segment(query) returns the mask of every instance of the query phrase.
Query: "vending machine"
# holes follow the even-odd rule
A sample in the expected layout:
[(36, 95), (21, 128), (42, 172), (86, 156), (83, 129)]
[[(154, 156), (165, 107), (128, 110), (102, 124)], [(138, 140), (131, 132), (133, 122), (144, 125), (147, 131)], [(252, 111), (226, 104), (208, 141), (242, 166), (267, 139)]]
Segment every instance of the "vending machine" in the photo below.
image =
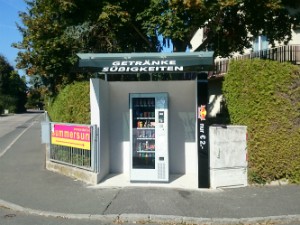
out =
[(168, 97), (167, 93), (143, 93), (139, 94), (135, 93), (130, 95), (130, 129), (131, 153), (130, 157), (131, 161), (130, 178), (131, 181), (144, 181), (165, 182), (169, 181), (169, 164), (168, 141)]

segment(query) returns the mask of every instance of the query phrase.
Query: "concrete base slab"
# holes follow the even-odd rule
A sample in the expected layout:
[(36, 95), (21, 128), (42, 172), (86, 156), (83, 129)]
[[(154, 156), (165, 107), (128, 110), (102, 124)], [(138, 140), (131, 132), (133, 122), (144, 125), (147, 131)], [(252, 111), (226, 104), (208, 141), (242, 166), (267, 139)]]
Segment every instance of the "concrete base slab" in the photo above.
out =
[(110, 174), (104, 178), (99, 184), (90, 187), (93, 188), (101, 188), (122, 187), (158, 187), (175, 188), (190, 189), (198, 189), (196, 175), (178, 174), (171, 174), (170, 177), (170, 181), (168, 182), (130, 182), (130, 178), (128, 174)]
[(50, 171), (59, 173), (66, 176), (85, 182), (85, 183), (95, 185), (99, 183), (99, 174), (97, 173), (70, 166), (52, 162), (51, 161), (47, 161), (46, 164), (46, 169)]

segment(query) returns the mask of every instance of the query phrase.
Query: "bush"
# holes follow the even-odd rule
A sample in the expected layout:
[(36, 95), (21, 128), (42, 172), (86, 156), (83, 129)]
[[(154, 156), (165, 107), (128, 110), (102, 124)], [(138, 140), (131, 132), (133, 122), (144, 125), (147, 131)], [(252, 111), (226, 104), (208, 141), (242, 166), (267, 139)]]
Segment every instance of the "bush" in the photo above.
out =
[[(6, 108), (11, 113), (15, 113), (20, 112), (17, 109), (17, 105), (18, 99), (14, 97), (7, 95), (4, 95), (0, 96), (0, 115)], [(2, 107), (2, 111), (1, 109)]]
[(58, 122), (73, 123), (86, 124), (90, 124), (90, 103), (89, 86), (89, 82), (76, 82), (76, 83), (66, 86), (58, 95), (50, 105), (47, 110), (52, 121)]
[(230, 64), (230, 69), (224, 80), (223, 89), (230, 117), (231, 124), (239, 124), (248, 126), (248, 134), (249, 178), (250, 182), (263, 183), (281, 179), (287, 179), (291, 182), (296, 183), (300, 183), (300, 103), (300, 72), (299, 67), (286, 63), (282, 63), (256, 59), (258, 60), (251, 60), (235, 61)]

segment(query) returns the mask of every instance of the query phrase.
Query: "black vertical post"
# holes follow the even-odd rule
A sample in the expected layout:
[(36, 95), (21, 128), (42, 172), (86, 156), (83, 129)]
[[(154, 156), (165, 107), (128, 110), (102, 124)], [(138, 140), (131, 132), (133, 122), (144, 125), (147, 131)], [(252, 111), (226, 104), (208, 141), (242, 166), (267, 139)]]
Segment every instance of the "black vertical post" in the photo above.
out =
[(198, 145), (197, 143), (198, 149), (198, 188), (209, 188), (210, 184), (209, 183), (209, 131), (207, 119), (208, 92), (208, 86), (207, 73), (199, 73), (197, 76), (197, 137)]

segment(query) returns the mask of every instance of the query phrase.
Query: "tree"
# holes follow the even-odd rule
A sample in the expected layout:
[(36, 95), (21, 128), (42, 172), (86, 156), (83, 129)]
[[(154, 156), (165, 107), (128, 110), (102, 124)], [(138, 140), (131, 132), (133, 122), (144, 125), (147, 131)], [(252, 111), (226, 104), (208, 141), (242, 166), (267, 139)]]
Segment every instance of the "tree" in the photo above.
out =
[(10, 96), (15, 99), (15, 110), (13, 110), (11, 111), (18, 112), (22, 112), (26, 111), (25, 106), (25, 105), (27, 101), (27, 89), (26, 80), (25, 76), (20, 77), (20, 75), (15, 71), (14, 71), (10, 74), (9, 85), (8, 84), (9, 91), (9, 96)]
[(9, 92), (9, 81), (10, 75), (13, 71), (14, 70), (12, 66), (8, 63), (7, 59), (2, 55), (0, 55), (0, 94), (3, 95), (7, 95)]
[(149, 0), (142, 1), (138, 0), (130, 1), (109, 1), (89, 0), (88, 4), (83, 0), (71, 0), (67, 1), (47, 0), (25, 0), (28, 6), (28, 12), (24, 12), (20, 13), (23, 25), (18, 27), (23, 36), (22, 42), (13, 45), (21, 50), (18, 55), (18, 62), (17, 67), (27, 69), (27, 75), (39, 75), (51, 94), (55, 94), (61, 87), (76, 80), (86, 80), (89, 74), (79, 73), (75, 70), (77, 58), (76, 53), (81, 52), (116, 52), (157, 51), (159, 44), (157, 37), (148, 37), (142, 32), (141, 25), (142, 21), (135, 21), (136, 14), (143, 10), (149, 4)]
[[(32, 1), (28, 0), (27, 3), (29, 10), (20, 14), (24, 27), (18, 26), (23, 36), (23, 39), (21, 43), (14, 44), (14, 46), (23, 50), (18, 53), (18, 62), (17, 67), (26, 69), (29, 76), (34, 75), (39, 75), (48, 89), (49, 93), (55, 93), (59, 86), (74, 80), (76, 75), (72, 71), (72, 67), (76, 61), (76, 54), (79, 50), (79, 46), (68, 38), (68, 33), (66, 29), (81, 19), (87, 12), (79, 12), (77, 7), (83, 7), (83, 1), (79, 1), (81, 5), (75, 5), (70, 1), (54, 1), (42, 0)], [(90, 6), (86, 3), (86, 7)]]
[(227, 56), (234, 52), (243, 52), (244, 49), (251, 47), (251, 41), (259, 35), (266, 35), (271, 45), (277, 41), (287, 43), (291, 38), (291, 28), (299, 23), (299, 13), (291, 13), (290, 8), (295, 8), (299, 7), (295, 1), (291, 0), (217, 0), (186, 0), (182, 1), (178, 0), (152, 0), (149, 8), (139, 15), (139, 18), (144, 21), (143, 25), (149, 36), (155, 35), (154, 30), (164, 37), (165, 43), (169, 40), (172, 40), (176, 51), (184, 51), (192, 37), (199, 27), (206, 30), (204, 43), (197, 50), (205, 50), (207, 49), (215, 51), (215, 55), (223, 56)]
[(31, 75), (28, 83), (29, 85), (27, 93), (27, 99), (26, 108), (31, 108), (31, 109), (35, 108), (39, 108), (42, 109), (44, 104), (43, 104), (46, 94), (46, 89), (42, 81), (40, 76), (34, 75), (32, 77)]
[[(236, 51), (242, 51), (250, 46), (251, 41), (258, 35), (266, 35), (272, 44), (276, 41), (287, 42), (291, 39), (291, 27), (299, 23), (299, 13), (292, 14), (287, 7), (298, 7), (294, 0), (183, 0), (127, 0), (123, 1), (113, 0), (86, 0), (24, 0), (28, 6), (28, 11), (19, 13), (23, 24), (18, 27), (23, 36), (22, 42), (13, 45), (21, 50), (18, 55), (18, 68), (26, 69), (28, 75), (36, 75), (40, 76), (49, 93), (54, 95), (64, 86), (75, 81), (85, 80), (91, 75), (85, 71), (79, 72), (76, 66), (77, 58), (76, 53), (83, 52), (96, 52), (100, 53), (113, 52), (159, 52), (172, 41), (175, 51), (185, 51), (193, 35), (199, 27), (205, 28), (206, 37), (199, 50), (210, 50), (215, 51), (215, 55), (227, 56)], [(163, 36), (163, 42), (159, 43), (159, 36)]]
[(4, 108), (8, 109), (12, 112), (21, 112), (25, 111), (25, 107), (24, 106), (26, 102), (26, 91), (27, 89), (25, 77), (20, 77), (19, 75), (10, 64), (9, 64), (4, 56), (0, 55), (0, 109), (4, 109)]

